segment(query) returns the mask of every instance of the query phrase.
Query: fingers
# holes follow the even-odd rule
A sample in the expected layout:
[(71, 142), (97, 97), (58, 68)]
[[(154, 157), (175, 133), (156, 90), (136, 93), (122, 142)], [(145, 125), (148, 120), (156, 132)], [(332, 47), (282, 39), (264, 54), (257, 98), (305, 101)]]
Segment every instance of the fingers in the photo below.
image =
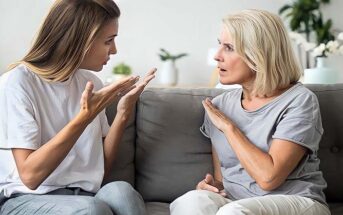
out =
[(123, 79), (118, 82), (113, 83), (103, 88), (102, 90), (106, 92), (110, 92), (110, 94), (113, 94), (115, 92), (120, 92), (124, 91), (128, 88), (129, 88), (137, 82), (140, 78), (139, 76), (130, 76), (128, 77)]
[(144, 86), (145, 87), (154, 77), (155, 79), (155, 74), (157, 70), (157, 68), (154, 68), (150, 70), (144, 78), (144, 79), (142, 83)]
[(93, 94), (94, 84), (92, 82), (88, 81), (86, 85), (85, 90), (83, 92), (81, 97), (80, 104), (83, 108), (87, 108), (88, 106), (88, 101), (92, 95)]
[(206, 99), (202, 101), (203, 106), (205, 109), (207, 113), (213, 113), (218, 116), (221, 116), (222, 115), (220, 111), (215, 107), (209, 98), (206, 98)]
[(138, 87), (135, 85), (133, 85), (123, 91), (118, 93), (117, 96), (121, 97), (126, 95), (127, 93), (136, 88)]
[[(118, 93), (117, 95), (120, 96), (122, 96), (126, 94), (131, 95), (139, 95), (144, 89), (149, 82), (154, 78), (155, 78), (155, 73), (157, 70), (158, 69), (154, 68), (150, 70), (144, 78), (142, 82), (136, 86), (137, 85), (132, 85), (126, 88), (122, 88)], [(139, 76), (138, 76), (134, 79), (135, 83), (139, 80)], [(125, 81), (123, 81), (123, 86), (125, 86)]]
[(219, 189), (214, 186), (211, 185), (206, 183), (203, 179), (201, 182), (200, 181), (197, 187), (197, 189), (204, 190), (206, 190), (217, 193), (219, 192)]
[(212, 192), (219, 193), (219, 189), (214, 186), (213, 187), (214, 181), (214, 179), (212, 175), (211, 174), (207, 174), (204, 180), (200, 181), (197, 186), (197, 189), (212, 191)]
[(224, 197), (227, 197), (227, 195), (225, 191), (226, 190), (220, 190), (218, 194), (219, 194)]
[(150, 70), (144, 78), (142, 82), (136, 87), (138, 88), (134, 90), (133, 94), (140, 93), (141, 93), (150, 81), (155, 78), (155, 74), (157, 70), (158, 69), (154, 68)]
[(213, 185), (214, 183), (214, 179), (212, 175), (210, 174), (206, 174), (204, 181), (208, 184), (209, 184)]

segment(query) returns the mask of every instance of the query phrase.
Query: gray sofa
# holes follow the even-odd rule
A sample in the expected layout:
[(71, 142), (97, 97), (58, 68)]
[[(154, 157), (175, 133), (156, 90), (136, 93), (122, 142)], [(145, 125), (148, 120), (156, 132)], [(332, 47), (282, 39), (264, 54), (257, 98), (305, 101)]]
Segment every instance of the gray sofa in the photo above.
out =
[[(210, 141), (200, 133), (199, 128), (203, 121), (204, 110), (200, 102), (206, 97), (213, 97), (223, 92), (223, 89), (181, 89), (171, 88), (167, 89), (153, 88), (148, 88), (142, 94), (136, 108), (135, 115), (130, 119), (123, 138), (110, 180), (125, 180), (132, 184), (141, 194), (146, 202), (147, 209), (149, 215), (164, 215), (169, 214), (169, 203), (179, 196), (194, 188), (207, 172), (212, 172), (211, 147)], [(317, 96), (319, 100), (324, 128), (325, 132), (320, 144), (319, 156), (321, 160), (321, 168), (329, 186), (325, 191), (333, 215), (343, 214), (343, 185), (341, 181), (343, 176), (343, 113), (343, 83), (334, 85), (307, 85)], [(110, 124), (112, 122), (115, 111), (115, 103), (106, 110)]]

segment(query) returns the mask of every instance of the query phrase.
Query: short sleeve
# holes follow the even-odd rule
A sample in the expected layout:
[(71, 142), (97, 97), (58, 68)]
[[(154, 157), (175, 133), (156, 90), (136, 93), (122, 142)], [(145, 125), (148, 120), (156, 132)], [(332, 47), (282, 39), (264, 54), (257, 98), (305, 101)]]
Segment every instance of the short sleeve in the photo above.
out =
[(105, 111), (104, 109), (103, 111), (101, 111), (99, 116), (100, 118), (101, 127), (102, 133), (102, 137), (105, 137), (108, 133), (110, 128), (107, 118)]
[(205, 110), (204, 121), (201, 127), (200, 128), (201, 133), (205, 136), (205, 137), (210, 138), (211, 130), (211, 124), (208, 116)]
[(33, 107), (31, 102), (27, 95), (26, 95), (21, 91), (10, 88), (7, 88), (4, 93), (6, 104), (5, 111), (2, 111), (1, 115), (4, 114), (8, 116), (3, 116), (0, 118), (7, 117), (7, 127), (5, 122), (4, 125), (4, 130), (5, 134), (3, 134), (5, 140), (5, 144), (4, 148), (19, 148), (32, 149), (34, 150), (40, 147), (40, 130), (37, 121), (35, 120)]
[(318, 101), (315, 95), (312, 93), (306, 96), (301, 96), (301, 98), (297, 98), (293, 105), (290, 106), (280, 118), (281, 118), (276, 127), (276, 130), (272, 137), (275, 139), (282, 139), (294, 142), (307, 148), (311, 150), (312, 153), (314, 153), (318, 150), (319, 144), (323, 131), (321, 120), (320, 111)]

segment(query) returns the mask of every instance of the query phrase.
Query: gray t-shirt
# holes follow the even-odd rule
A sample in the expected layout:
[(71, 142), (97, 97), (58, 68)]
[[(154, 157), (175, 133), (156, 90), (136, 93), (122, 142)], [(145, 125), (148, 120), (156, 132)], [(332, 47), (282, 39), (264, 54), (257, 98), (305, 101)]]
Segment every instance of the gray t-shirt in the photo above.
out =
[(300, 162), (293, 172), (289, 175), (284, 183), (273, 191), (266, 191), (260, 188), (256, 182), (242, 166), (223, 133), (214, 126), (206, 114), (203, 125), (200, 129), (205, 136), (209, 137), (218, 155), (220, 161), (224, 187), (230, 199), (236, 200), (245, 198), (275, 194), (296, 195), (312, 198), (325, 204), (325, 197), (323, 190), (327, 186), (319, 167), (319, 161), (317, 154), (319, 144), (323, 131), (318, 101), (315, 95), (299, 82), (281, 95), (262, 107), (254, 111), (247, 111), (241, 106), (242, 89), (239, 89), (226, 92), (214, 98), (212, 102), (217, 107), (236, 124), (236, 125), (246, 136), (252, 143), (265, 152), (268, 152), (273, 139), (281, 139), (291, 141), (307, 148), (308, 152)]

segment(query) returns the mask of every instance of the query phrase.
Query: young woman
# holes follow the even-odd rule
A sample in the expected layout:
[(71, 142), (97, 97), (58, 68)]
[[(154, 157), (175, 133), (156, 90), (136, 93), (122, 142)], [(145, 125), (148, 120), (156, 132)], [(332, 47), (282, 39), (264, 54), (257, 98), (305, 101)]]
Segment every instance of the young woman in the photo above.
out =
[[(102, 179), (108, 175), (127, 121), (140, 94), (149, 81), (154, 78), (155, 69), (151, 70), (140, 84), (135, 84), (140, 77), (131, 77), (104, 87), (101, 82), (91, 71), (100, 71), (112, 55), (117, 52), (114, 40), (118, 33), (118, 20), (120, 12), (116, 4), (111, 0), (56, 0), (44, 22), (32, 47), (26, 56), (19, 62), (15, 64), (13, 69), (1, 77), (0, 86), (0, 102), (1, 106), (0, 121), (0, 170), (1, 214), (126, 214), (140, 215), (145, 214), (145, 206), (141, 197), (127, 182), (112, 182), (101, 188)], [(115, 119), (110, 127), (108, 124), (104, 108), (116, 100), (119, 100)]]
[(246, 10), (225, 18), (219, 41), (219, 48), (215, 58), (218, 63), (221, 84), (240, 84), (243, 88), (226, 92), (212, 100), (206, 99), (203, 103), (206, 113), (204, 123), (201, 129), (205, 136), (210, 137), (213, 147), (214, 175), (207, 174), (203, 180), (198, 183), (196, 190), (189, 192), (175, 200), (170, 207), (172, 214), (204, 214), (208, 215), (215, 214), (219, 215), (236, 214), (254, 215), (315, 214), (321, 215), (330, 214), (323, 192), (326, 183), (319, 168), (319, 160), (317, 156), (318, 145), (323, 131), (318, 102), (315, 95), (298, 82), (301, 72), (291, 49), (289, 38), (280, 18), (266, 11), (256, 10)]

